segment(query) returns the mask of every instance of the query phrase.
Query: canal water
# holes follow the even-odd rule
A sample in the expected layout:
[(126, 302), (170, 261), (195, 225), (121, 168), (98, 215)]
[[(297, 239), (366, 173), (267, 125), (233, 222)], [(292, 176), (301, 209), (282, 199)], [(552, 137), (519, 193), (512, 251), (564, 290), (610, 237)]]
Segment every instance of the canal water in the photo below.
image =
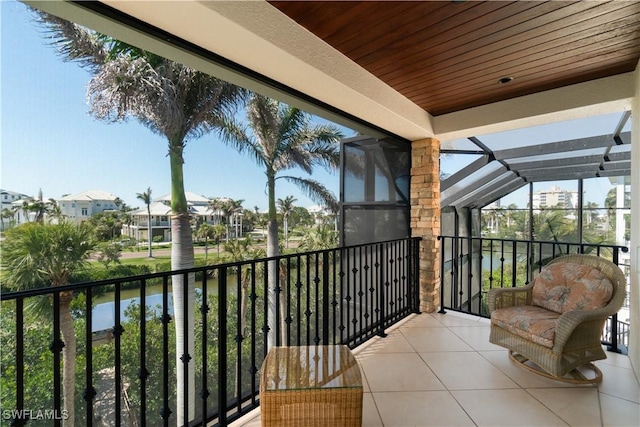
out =
[[(104, 331), (113, 327), (115, 323), (115, 311), (114, 292), (109, 292), (95, 298), (92, 313), (92, 332), (97, 332)], [(147, 285), (145, 300), (147, 307), (154, 309), (159, 316), (162, 312), (162, 297), (163, 285)], [(127, 320), (125, 313), (128, 308), (133, 304), (140, 305), (140, 288), (121, 290), (120, 295), (121, 300), (120, 305), (120, 315), (122, 322)], [(208, 295), (218, 295), (218, 282), (217, 278), (207, 278), (207, 291)], [(171, 285), (168, 286), (168, 310), (169, 314), (173, 314), (173, 300), (171, 290)], [(196, 292), (202, 292), (202, 282), (196, 282)], [(236, 292), (235, 287), (229, 293), (235, 295)]]

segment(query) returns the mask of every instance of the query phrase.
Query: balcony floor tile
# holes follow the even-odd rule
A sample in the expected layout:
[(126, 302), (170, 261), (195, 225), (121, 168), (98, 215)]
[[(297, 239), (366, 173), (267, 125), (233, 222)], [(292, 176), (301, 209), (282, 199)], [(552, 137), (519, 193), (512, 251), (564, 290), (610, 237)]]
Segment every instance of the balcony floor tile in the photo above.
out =
[[(507, 350), (488, 343), (488, 320), (452, 312), (445, 314), (424, 314), (412, 316), (389, 330), (386, 338), (376, 337), (353, 351), (361, 366), (364, 378), (363, 423), (364, 427), (449, 426), (575, 426), (583, 427), (640, 426), (640, 388), (626, 356), (607, 352), (608, 359), (596, 363), (603, 373), (603, 382), (598, 386), (591, 385), (577, 386), (544, 378), (518, 367), (509, 359)], [(259, 409), (233, 424), (234, 427), (256, 427), (260, 425)]]
[(439, 426), (474, 426), (473, 422), (449, 392), (445, 391), (402, 391), (400, 392), (393, 392), (373, 393), (373, 397), (379, 410), (384, 426), (418, 426), (422, 425)]
[(359, 362), (370, 388), (372, 392), (393, 391), (413, 391), (442, 390), (446, 389), (417, 353), (392, 353), (370, 354), (359, 354), (355, 357)]
[(504, 389), (519, 388), (516, 383), (485, 359), (479, 354), (474, 352), (441, 352), (439, 353), (420, 353), (420, 355), (426, 363), (443, 383), (448, 390), (455, 390)]
[(523, 389), (509, 389), (507, 390), (473, 390), (451, 391), (452, 395), (470, 416), (477, 426), (505, 426), (514, 427), (519, 426), (526, 427), (539, 426), (546, 427), (567, 425), (564, 421)]
[(568, 424), (574, 426), (600, 426), (600, 415), (598, 397), (598, 391), (594, 388), (572, 388), (552, 389), (544, 388), (542, 389), (528, 389), (527, 392), (556, 414)]

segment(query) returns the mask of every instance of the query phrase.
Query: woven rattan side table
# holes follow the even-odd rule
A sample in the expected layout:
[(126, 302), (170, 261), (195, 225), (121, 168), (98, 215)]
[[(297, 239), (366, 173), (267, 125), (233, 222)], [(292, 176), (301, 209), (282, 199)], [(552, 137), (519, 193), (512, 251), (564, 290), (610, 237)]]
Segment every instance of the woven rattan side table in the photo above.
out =
[(323, 426), (340, 427), (362, 426), (362, 399), (363, 395), (362, 378), (358, 364), (348, 346), (331, 345), (326, 346), (276, 347), (272, 348), (263, 362), (260, 381), (261, 426), (319, 427)]

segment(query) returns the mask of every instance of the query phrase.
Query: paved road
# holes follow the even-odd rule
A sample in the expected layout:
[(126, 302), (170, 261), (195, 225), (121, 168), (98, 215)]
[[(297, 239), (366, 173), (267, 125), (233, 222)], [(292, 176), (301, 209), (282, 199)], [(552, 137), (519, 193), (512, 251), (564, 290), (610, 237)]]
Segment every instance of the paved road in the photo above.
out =
[[(148, 248), (140, 248), (140, 250), (134, 250), (133, 252), (127, 249), (122, 251), (121, 254), (121, 259), (128, 258), (146, 258), (148, 253)], [(155, 248), (151, 251), (154, 257), (167, 256), (171, 256), (171, 248)], [(205, 248), (199, 246), (194, 248), (194, 253), (205, 253)], [(213, 245), (209, 247), (209, 255), (217, 253), (217, 247)], [(220, 253), (224, 252), (222, 244), (220, 248)]]

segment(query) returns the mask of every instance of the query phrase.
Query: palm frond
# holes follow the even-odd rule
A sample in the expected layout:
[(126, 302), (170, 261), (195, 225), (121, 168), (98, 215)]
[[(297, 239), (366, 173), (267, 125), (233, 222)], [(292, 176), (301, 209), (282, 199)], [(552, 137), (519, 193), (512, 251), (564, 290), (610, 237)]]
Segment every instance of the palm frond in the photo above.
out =
[(3, 271), (3, 285), (11, 289), (26, 289), (48, 285), (58, 285), (67, 283), (70, 273), (86, 266), (87, 259), (94, 247), (92, 231), (87, 224), (77, 224), (66, 222), (62, 222), (58, 224), (28, 223), (8, 230), (2, 243), (2, 254), (1, 263)]
[(339, 207), (338, 201), (334, 194), (318, 181), (298, 177), (288, 176), (282, 176), (277, 179), (281, 178), (294, 184), (299, 188), (312, 200), (317, 203), (325, 206), (333, 212), (337, 212)]
[(281, 110), (280, 123), (278, 134), (282, 140), (297, 140), (295, 136), (299, 130), (308, 127), (309, 118), (308, 114), (296, 108), (288, 106)]
[(247, 110), (247, 119), (257, 143), (261, 146), (261, 150), (266, 164), (273, 164), (273, 161), (280, 156), (279, 150), (280, 142), (278, 131), (280, 108), (280, 104), (274, 100), (254, 93), (249, 103)]
[(247, 154), (255, 161), (258, 166), (264, 166), (266, 161), (262, 146), (251, 137), (247, 131), (246, 127), (234, 120), (233, 118), (228, 117), (221, 120), (221, 125), (217, 128), (217, 132), (223, 143), (224, 143), (236, 149), (241, 154)]
[(334, 170), (339, 164), (339, 147), (338, 143), (343, 134), (336, 128), (331, 126), (321, 125), (313, 127), (305, 125), (296, 129), (290, 129), (286, 140), (282, 140), (281, 155), (277, 160), (275, 170), (285, 170), (297, 167), (303, 169), (306, 173), (311, 174), (315, 166), (320, 166), (327, 170)]
[(56, 49), (65, 61), (78, 62), (93, 73), (99, 72), (100, 67), (106, 62), (108, 55), (108, 49), (105, 48), (104, 38), (101, 38), (99, 34), (81, 26), (34, 8), (30, 8), (37, 14), (37, 22), (44, 28), (51, 43)]

